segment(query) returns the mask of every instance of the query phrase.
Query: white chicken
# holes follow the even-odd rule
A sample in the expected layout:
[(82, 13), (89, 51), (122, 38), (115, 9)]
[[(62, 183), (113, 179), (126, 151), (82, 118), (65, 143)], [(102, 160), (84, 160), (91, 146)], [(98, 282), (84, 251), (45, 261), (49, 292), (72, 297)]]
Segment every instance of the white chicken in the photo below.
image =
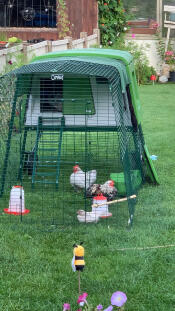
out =
[(96, 180), (97, 174), (96, 170), (92, 170), (85, 173), (86, 172), (83, 172), (79, 166), (80, 165), (75, 165), (73, 168), (73, 172), (70, 177), (70, 183), (75, 189), (80, 188), (82, 189), (86, 187), (86, 189), (90, 187)]
[(98, 213), (92, 212), (86, 212), (83, 210), (78, 210), (77, 213), (77, 217), (79, 221), (80, 222), (84, 222), (88, 223), (93, 222), (97, 223), (99, 221), (100, 215)]

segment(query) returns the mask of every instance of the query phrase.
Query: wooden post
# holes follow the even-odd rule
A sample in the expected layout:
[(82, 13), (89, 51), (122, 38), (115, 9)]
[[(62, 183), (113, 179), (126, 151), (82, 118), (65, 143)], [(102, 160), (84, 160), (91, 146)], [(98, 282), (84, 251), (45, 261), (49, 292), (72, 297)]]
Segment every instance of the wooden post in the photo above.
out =
[(24, 57), (24, 60), (27, 64), (28, 59), (27, 46), (29, 45), (27, 43), (23, 43), (23, 48), (22, 49)]
[(73, 45), (72, 44), (72, 37), (66, 36), (68, 37), (63, 38), (68, 40), (67, 49), (72, 49)]
[(160, 29), (162, 35), (162, 23), (163, 9), (162, 0), (160, 0)]
[(84, 39), (83, 46), (83, 48), (87, 48), (88, 47), (87, 42), (87, 32), (81, 32), (80, 34), (80, 38), (83, 39)]
[(60, 32), (58, 19), (59, 17), (59, 2), (56, 0), (56, 19), (57, 33), (57, 39), (59, 39), (59, 30)]
[(47, 40), (47, 52), (52, 52), (52, 41)]
[(79, 297), (81, 293), (81, 289), (80, 278), (80, 271), (78, 271), (78, 281), (79, 293)]
[(157, 0), (157, 10), (156, 15), (157, 23), (159, 24), (160, 30), (161, 35), (162, 33), (162, 0)]
[(97, 29), (94, 29), (93, 32), (95, 34), (97, 34), (97, 44), (100, 45), (100, 31), (97, 27)]
[(157, 0), (157, 5), (156, 18), (157, 23), (159, 23), (160, 18), (159, 14), (160, 8), (160, 4), (159, 0)]

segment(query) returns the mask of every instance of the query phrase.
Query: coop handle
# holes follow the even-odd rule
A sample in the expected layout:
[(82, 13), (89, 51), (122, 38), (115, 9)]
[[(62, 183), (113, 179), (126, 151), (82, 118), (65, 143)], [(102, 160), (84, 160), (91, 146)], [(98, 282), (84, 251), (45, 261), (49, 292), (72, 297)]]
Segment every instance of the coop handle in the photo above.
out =
[(132, 199), (136, 198), (136, 195), (131, 195), (131, 196), (120, 199), (115, 200), (100, 204), (93, 204), (92, 207), (94, 208), (105, 205), (108, 205), (120, 202), (127, 201), (128, 199)]

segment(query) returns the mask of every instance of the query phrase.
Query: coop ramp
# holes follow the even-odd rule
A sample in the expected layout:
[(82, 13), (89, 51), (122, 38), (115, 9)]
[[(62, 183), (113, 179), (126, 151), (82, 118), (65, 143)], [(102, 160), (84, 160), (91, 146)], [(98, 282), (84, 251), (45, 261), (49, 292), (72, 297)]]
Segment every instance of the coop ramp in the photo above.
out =
[[(38, 120), (36, 140), (35, 147), (34, 159), (32, 177), (32, 188), (36, 183), (51, 184), (55, 184), (57, 190), (59, 184), (60, 164), (61, 154), (62, 138), (64, 127), (64, 117), (60, 118), (52, 117), (53, 118), (45, 117), (39, 117)], [(48, 123), (50, 120), (51, 125), (54, 120), (55, 126), (50, 125), (45, 126), (45, 120)]]

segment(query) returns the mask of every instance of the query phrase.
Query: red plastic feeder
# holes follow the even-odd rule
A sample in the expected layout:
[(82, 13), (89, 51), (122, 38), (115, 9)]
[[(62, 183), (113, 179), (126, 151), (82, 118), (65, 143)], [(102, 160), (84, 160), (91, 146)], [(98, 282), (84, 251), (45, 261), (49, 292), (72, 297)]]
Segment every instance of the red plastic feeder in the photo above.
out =
[(24, 190), (22, 186), (16, 185), (18, 186), (13, 186), (10, 193), (9, 208), (5, 208), (4, 211), (5, 213), (15, 215), (20, 215), (27, 214), (31, 211), (27, 209), (25, 209), (24, 198)]
[(25, 209), (25, 211), (18, 212), (12, 211), (8, 208), (4, 208), (4, 211), (6, 214), (19, 215), (27, 214), (31, 211), (27, 209)]
[(111, 214), (108, 210), (108, 204), (106, 204), (107, 202), (107, 198), (101, 194), (102, 195), (99, 195), (93, 198), (93, 204), (98, 204), (98, 206), (96, 207), (92, 207), (92, 212), (96, 213), (101, 218), (107, 218), (112, 216), (112, 212)]

